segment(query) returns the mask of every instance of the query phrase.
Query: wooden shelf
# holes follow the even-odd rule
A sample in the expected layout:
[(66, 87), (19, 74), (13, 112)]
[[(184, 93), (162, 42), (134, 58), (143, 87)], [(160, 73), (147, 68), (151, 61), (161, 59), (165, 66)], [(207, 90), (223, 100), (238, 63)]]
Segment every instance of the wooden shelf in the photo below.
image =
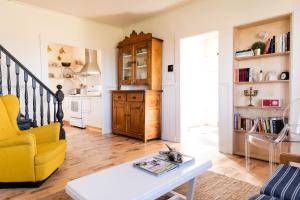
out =
[(265, 58), (276, 57), (281, 56), (285, 56), (290, 54), (290, 51), (286, 51), (288, 52), (275, 53), (269, 54), (264, 54), (257, 56), (252, 56), (238, 57), (234, 57), (234, 59), (238, 61), (247, 60), (256, 59)]
[(64, 77), (47, 77), (50, 79), (54, 79), (58, 80), (65, 79), (72, 80), (70, 79), (75, 79), (75, 77), (66, 78)]
[(239, 109), (254, 109), (269, 110), (285, 110), (285, 108), (279, 107), (267, 107), (253, 106), (234, 106), (234, 108)]
[(147, 68), (147, 65), (140, 65), (136, 67), (140, 69), (141, 68)]
[(135, 55), (140, 56), (148, 54), (148, 52), (141, 52), (143, 53), (138, 53)]
[(234, 84), (239, 85), (246, 85), (259, 84), (263, 84), (278, 83), (289, 83), (289, 80), (276, 80), (272, 81), (268, 81), (254, 82), (234, 82)]

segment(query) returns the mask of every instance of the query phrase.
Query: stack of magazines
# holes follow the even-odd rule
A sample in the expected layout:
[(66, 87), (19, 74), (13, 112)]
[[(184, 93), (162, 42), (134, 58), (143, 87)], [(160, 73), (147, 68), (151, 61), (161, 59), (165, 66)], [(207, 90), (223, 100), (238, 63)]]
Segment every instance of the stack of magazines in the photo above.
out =
[(139, 162), (134, 163), (134, 166), (145, 171), (155, 175), (158, 176), (166, 173), (181, 166), (191, 162), (194, 161), (194, 158), (186, 155), (182, 155), (182, 160), (184, 160), (180, 163), (174, 162), (175, 161), (170, 161), (168, 157), (166, 155), (162, 155), (160, 154), (153, 157), (149, 158), (148, 158)]

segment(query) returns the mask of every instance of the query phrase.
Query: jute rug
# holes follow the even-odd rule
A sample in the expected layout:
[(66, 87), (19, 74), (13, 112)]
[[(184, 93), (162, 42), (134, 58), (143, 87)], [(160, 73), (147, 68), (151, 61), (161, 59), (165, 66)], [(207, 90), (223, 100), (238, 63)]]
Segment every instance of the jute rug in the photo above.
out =
[[(197, 179), (195, 195), (195, 200), (243, 200), (247, 199), (255, 194), (259, 192), (259, 188), (255, 186), (248, 183), (231, 178), (227, 177), (227, 176), (216, 173), (209, 171), (198, 177)], [(64, 191), (58, 193), (41, 199), (42, 200), (72, 200)], [(185, 195), (187, 191), (187, 184), (185, 184), (175, 190), (175, 191)], [(158, 199), (160, 200), (164, 199), (163, 197)]]

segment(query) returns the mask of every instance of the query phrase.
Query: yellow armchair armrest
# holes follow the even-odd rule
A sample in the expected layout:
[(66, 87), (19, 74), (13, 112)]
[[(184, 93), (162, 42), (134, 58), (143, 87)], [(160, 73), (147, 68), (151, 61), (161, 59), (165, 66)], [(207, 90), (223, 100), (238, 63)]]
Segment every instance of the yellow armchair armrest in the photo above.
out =
[(21, 131), (18, 133), (23, 134), (32, 134), (34, 135), (36, 139), (36, 143), (41, 143), (54, 142), (59, 140), (60, 127), (60, 123), (56, 122), (57, 123), (51, 123), (48, 125), (43, 126), (29, 129), (30, 130)]
[(15, 136), (11, 138), (5, 139), (0, 141), (0, 182), (30, 182), (35, 181), (34, 159), (37, 153), (35, 137), (31, 134), (26, 135), (21, 135)]
[(33, 151), (35, 156), (36, 154), (36, 140), (34, 136), (34, 135), (29, 134), (27, 135), (18, 135), (14, 137), (6, 139), (0, 141), (0, 148), (12, 147), (19, 146), (25, 146), (25, 145), (29, 146), (30, 149), (31, 147), (32, 153)]
[(2, 140), (0, 140), (0, 147), (6, 147), (20, 145), (29, 145), (36, 146), (35, 141), (35, 137), (32, 135), (17, 135), (17, 136), (9, 138)]

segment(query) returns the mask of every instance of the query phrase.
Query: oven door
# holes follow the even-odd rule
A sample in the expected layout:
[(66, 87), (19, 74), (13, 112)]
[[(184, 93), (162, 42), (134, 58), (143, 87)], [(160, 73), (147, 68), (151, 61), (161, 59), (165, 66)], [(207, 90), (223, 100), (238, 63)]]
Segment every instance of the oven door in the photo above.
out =
[(78, 97), (73, 97), (72, 99), (71, 97), (70, 104), (70, 117), (73, 118), (82, 118), (82, 102), (80, 97), (76, 98)]

